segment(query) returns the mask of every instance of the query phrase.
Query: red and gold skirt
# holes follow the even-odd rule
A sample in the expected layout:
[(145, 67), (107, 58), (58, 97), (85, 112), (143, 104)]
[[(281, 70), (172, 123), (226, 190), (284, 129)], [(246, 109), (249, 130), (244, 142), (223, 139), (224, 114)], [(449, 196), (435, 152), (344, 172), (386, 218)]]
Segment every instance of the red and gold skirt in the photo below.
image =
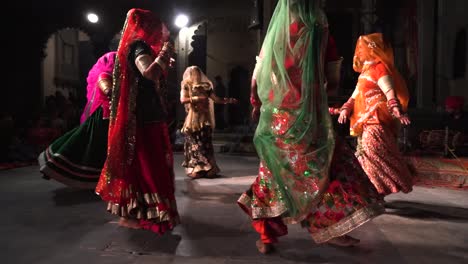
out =
[(176, 204), (175, 195), (175, 183), (173, 165), (173, 158), (167, 125), (164, 123), (149, 123), (141, 127), (137, 127), (136, 136), (135, 156), (128, 172), (123, 179), (119, 180), (118, 184), (108, 184), (108, 180), (101, 176), (96, 189), (96, 193), (100, 195), (103, 200), (108, 202), (108, 211), (113, 214), (123, 217), (139, 220), (141, 227), (152, 231), (161, 234), (168, 230), (170, 230), (179, 223), (179, 217)]

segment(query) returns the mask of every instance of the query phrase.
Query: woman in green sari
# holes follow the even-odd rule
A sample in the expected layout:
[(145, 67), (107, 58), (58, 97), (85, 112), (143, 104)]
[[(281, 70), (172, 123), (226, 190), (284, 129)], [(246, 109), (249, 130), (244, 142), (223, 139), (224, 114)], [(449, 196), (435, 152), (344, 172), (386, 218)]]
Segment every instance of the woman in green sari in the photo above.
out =
[(367, 178), (347, 144), (336, 139), (328, 107), (324, 64), (331, 61), (327, 56), (330, 45), (327, 19), (316, 0), (280, 0), (272, 17), (253, 76), (253, 91), (251, 101), (254, 107), (253, 116), (260, 115), (259, 123), (254, 138), (254, 142), (261, 161), (258, 175), (250, 189), (239, 198), (238, 203), (251, 218), (254, 229), (261, 235), (256, 244), (260, 253), (270, 253), (279, 236), (287, 235), (287, 223), (301, 223), (310, 233), (316, 243), (328, 243), (341, 246), (356, 245), (360, 241), (345, 234), (384, 212), (380, 197)]

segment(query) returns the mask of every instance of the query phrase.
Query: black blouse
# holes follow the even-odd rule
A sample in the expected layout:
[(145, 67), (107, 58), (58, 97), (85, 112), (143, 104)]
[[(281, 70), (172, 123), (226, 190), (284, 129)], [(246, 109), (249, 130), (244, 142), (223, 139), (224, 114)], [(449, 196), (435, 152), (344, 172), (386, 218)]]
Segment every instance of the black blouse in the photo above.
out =
[(130, 49), (130, 52), (128, 60), (133, 69), (136, 73), (138, 85), (138, 90), (136, 110), (137, 120), (138, 123), (141, 124), (153, 122), (157, 122), (166, 121), (166, 109), (162, 106), (165, 104), (161, 101), (165, 99), (157, 92), (155, 82), (144, 77), (143, 76), (138, 69), (135, 63), (135, 59), (140, 55), (146, 54), (150, 55), (152, 54), (150, 48), (147, 44), (142, 41), (136, 41)]

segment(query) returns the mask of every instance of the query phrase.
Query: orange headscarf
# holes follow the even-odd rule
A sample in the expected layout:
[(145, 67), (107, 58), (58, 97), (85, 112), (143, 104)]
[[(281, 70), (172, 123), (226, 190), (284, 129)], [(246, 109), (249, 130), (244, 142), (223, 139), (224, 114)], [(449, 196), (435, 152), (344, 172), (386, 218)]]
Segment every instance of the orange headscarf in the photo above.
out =
[[(404, 79), (394, 65), (394, 56), (392, 46), (387, 42), (385, 42), (381, 33), (374, 33), (360, 36), (357, 41), (355, 53), (353, 60), (353, 69), (357, 72), (361, 72), (365, 69), (364, 60), (371, 60), (375, 62), (384, 64), (393, 81), (393, 88), (397, 97), (401, 104), (403, 113), (407, 111), (409, 99), (409, 93)], [(357, 120), (365, 110), (365, 103), (364, 98), (360, 92), (355, 99), (353, 114), (351, 117), (351, 127), (353, 127)], [(353, 132), (357, 135), (362, 132), (358, 130)]]

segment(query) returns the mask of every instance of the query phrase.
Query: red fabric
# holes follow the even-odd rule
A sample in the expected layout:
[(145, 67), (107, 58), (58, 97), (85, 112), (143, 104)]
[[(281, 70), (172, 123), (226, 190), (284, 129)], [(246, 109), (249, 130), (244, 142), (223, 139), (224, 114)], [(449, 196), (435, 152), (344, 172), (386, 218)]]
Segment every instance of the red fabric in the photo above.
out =
[(338, 60), (340, 59), (337, 48), (336, 43), (332, 35), (329, 34), (328, 42), (325, 57), (325, 62), (329, 62)]
[(161, 223), (154, 223), (150, 221), (142, 219), (139, 221), (139, 225), (140, 225), (142, 229), (151, 231), (159, 235), (162, 235), (168, 231), (173, 229), (173, 227), (170, 223), (166, 221)]
[[(152, 123), (137, 128), (136, 134), (139, 139), (145, 139), (136, 141), (135, 158), (124, 178), (118, 181), (113, 180), (109, 182), (104, 177), (100, 177), (96, 190), (103, 200), (122, 205), (128, 205), (131, 200), (141, 200), (144, 194), (157, 194), (161, 201), (155, 204), (148, 204), (140, 205), (149, 208), (157, 208), (159, 212), (168, 212), (171, 220), (178, 219), (178, 213), (175, 207), (170, 206), (175, 203), (175, 194), (173, 164), (173, 158), (167, 125), (164, 123)], [(155, 222), (150, 219), (140, 219), (139, 223), (142, 229), (148, 230), (161, 235), (167, 231), (172, 230), (175, 224), (173, 221)]]
[(252, 95), (250, 98), (250, 102), (253, 107), (261, 107), (262, 104), (259, 98), (257, 97), (259, 96)]
[[(339, 59), (341, 59), (340, 58), (334, 37), (330, 34), (328, 34), (328, 39), (325, 56), (325, 62), (335, 61)], [(304, 26), (304, 24), (299, 22), (295, 22), (290, 25), (290, 27), (291, 45), (294, 46), (297, 40), (297, 36), (299, 36), (299, 32)], [(288, 61), (286, 61), (286, 65), (288, 65)], [(293, 63), (293, 61), (290, 62)]]
[(265, 244), (278, 243), (278, 237), (283, 236), (288, 234), (288, 231), (287, 227), (282, 220), (281, 217), (275, 217), (273, 218), (268, 218), (256, 219), (252, 221), (252, 225), (255, 230), (259, 233), (262, 241)]
[(157, 193), (166, 198), (174, 199), (174, 185), (173, 158), (167, 125), (164, 123), (151, 123), (137, 129), (137, 140), (135, 149), (136, 155), (131, 167), (129, 176), (129, 183), (137, 187), (140, 193)]
[[(288, 53), (285, 59), (285, 67), (288, 73), (292, 86), (296, 88), (288, 91), (284, 96), (282, 107), (289, 108), (297, 108), (299, 103), (301, 102), (301, 95), (300, 88), (302, 84), (302, 73), (301, 66), (297, 64), (296, 58), (292, 54)], [(334, 39), (331, 35), (328, 35), (328, 39), (325, 56), (324, 65), (324, 69), (326, 64), (326, 63), (340, 59), (337, 48), (336, 43)], [(295, 22), (290, 25), (290, 44), (293, 48), (295, 46), (299, 36), (300, 31), (304, 26), (304, 24), (299, 22)], [(273, 90), (272, 89), (269, 95), (269, 100), (272, 101), (274, 100)], [(251, 101), (251, 102), (253, 106), (253, 102)]]
[(139, 140), (136, 131), (136, 103), (137, 87), (134, 85), (136, 81), (136, 75), (132, 68), (133, 62), (128, 61), (128, 56), (133, 43), (137, 41), (143, 41), (150, 46), (155, 56), (160, 51), (164, 42), (168, 40), (169, 33), (166, 27), (158, 17), (148, 10), (136, 9), (132, 9), (128, 12), (117, 54), (118, 61), (116, 63), (114, 80), (115, 82), (112, 101), (112, 105), (117, 106), (116, 109), (111, 110), (109, 129), (108, 148), (108, 156), (103, 169), (101, 176), (111, 181), (115, 182), (115, 185), (120, 185), (131, 172), (129, 166), (132, 162), (135, 155), (135, 143)]
[(445, 101), (445, 106), (449, 108), (454, 109), (460, 110), (463, 109), (464, 103), (464, 98), (461, 96), (448, 96)]
[[(138, 127), (136, 133), (138, 140), (136, 141), (135, 158), (128, 170), (121, 179), (107, 181), (105, 177), (101, 176), (96, 188), (96, 192), (100, 195), (103, 200), (119, 204), (127, 204), (131, 199), (135, 198), (136, 192), (140, 194), (157, 194), (163, 198), (167, 198), (172, 201), (175, 201), (174, 190), (173, 158), (167, 126), (165, 123), (151, 123), (142, 127)], [(170, 209), (164, 204), (150, 205), (148, 207), (157, 206), (160, 210)], [(130, 187), (134, 192), (129, 196), (123, 196)]]

